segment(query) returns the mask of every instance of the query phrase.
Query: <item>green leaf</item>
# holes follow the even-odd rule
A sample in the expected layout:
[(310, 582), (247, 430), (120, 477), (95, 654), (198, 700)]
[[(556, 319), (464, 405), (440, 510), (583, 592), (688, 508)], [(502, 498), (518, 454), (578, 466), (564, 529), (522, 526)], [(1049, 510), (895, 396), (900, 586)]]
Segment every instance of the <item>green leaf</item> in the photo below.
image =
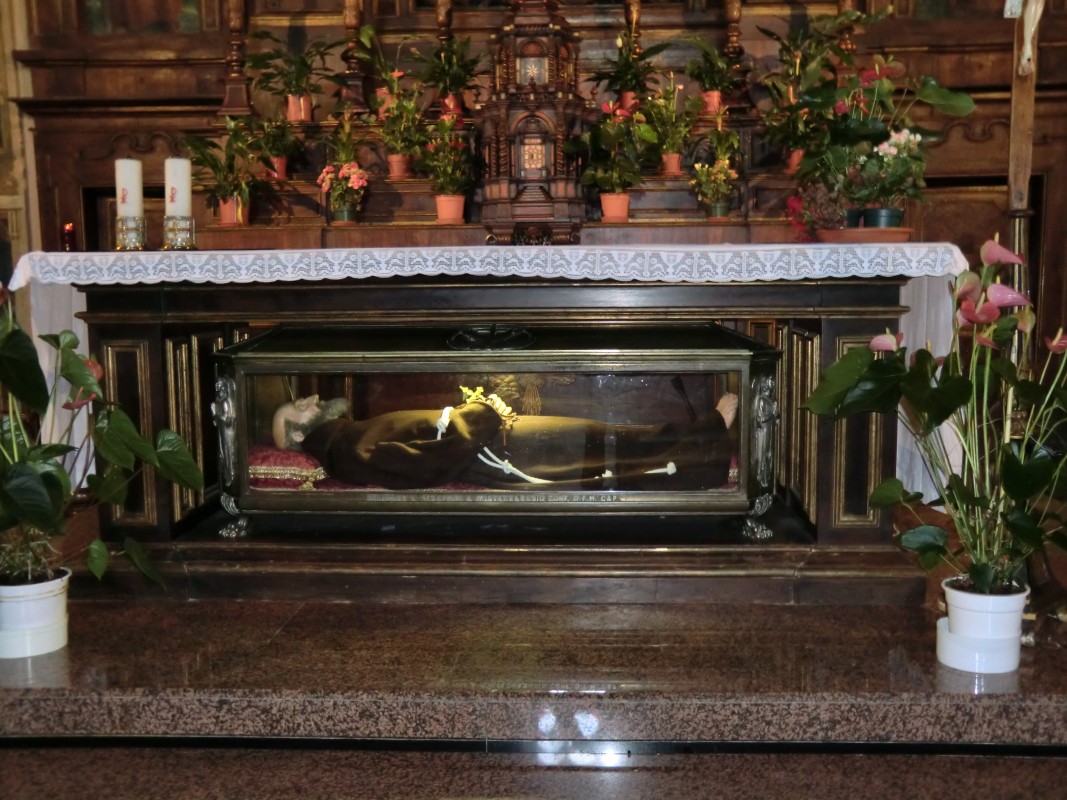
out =
[(947, 554), (948, 535), (944, 529), (933, 525), (923, 525), (904, 532), (900, 537), (900, 545), (905, 549), (922, 554), (927, 553), (936, 553), (938, 557)]
[(44, 413), (47, 409), (49, 398), (49, 390), (32, 340), (21, 328), (13, 327), (0, 338), (0, 383), (20, 401), (39, 413)]
[(129, 472), (116, 464), (108, 464), (102, 473), (97, 473), (87, 476), (86, 481), (89, 490), (99, 502), (111, 505), (122, 505), (125, 501), (128, 489)]
[(1025, 548), (1029, 550), (1042, 550), (1044, 545), (1044, 532), (1032, 514), (1025, 509), (1016, 507), (1003, 515), (1005, 525), (1015, 539)]
[(996, 577), (996, 573), (992, 565), (985, 563), (973, 563), (968, 570), (968, 576), (977, 591), (984, 594), (990, 593), (993, 587)]
[(73, 387), (82, 389), (86, 393), (91, 394), (95, 393), (99, 399), (103, 399), (103, 392), (97, 381), (85, 363), (84, 358), (71, 350), (62, 349), (60, 359), (60, 374), (71, 383)]
[(874, 359), (873, 352), (865, 348), (851, 348), (839, 359), (825, 370), (817, 387), (802, 405), (817, 415), (839, 416), (839, 407), (845, 397), (861, 379)]
[(143, 575), (155, 583), (161, 588), (166, 589), (166, 584), (162, 574), (151, 560), (141, 544), (130, 537), (126, 537), (123, 544), (125, 555)]
[(904, 501), (908, 495), (901, 481), (897, 478), (893, 477), (885, 480), (874, 489), (870, 497), (870, 505), (874, 508), (883, 508), (895, 505)]
[(1058, 462), (1049, 456), (1048, 451), (1039, 451), (1031, 456), (1025, 463), (1020, 460), (1012, 447), (1006, 444), (1001, 451), (1002, 463), (1001, 476), (1005, 492), (1016, 502), (1022, 502), (1033, 496), (1050, 484), (1057, 470)]
[(941, 86), (932, 77), (926, 76), (922, 80), (916, 91), (916, 95), (919, 101), (927, 103), (943, 113), (954, 116), (965, 116), (973, 112), (976, 106), (971, 96), (963, 92), (954, 91)]
[(203, 476), (185, 441), (174, 431), (162, 428), (157, 435), (155, 444), (158, 458), (158, 469), (161, 476), (165, 479), (195, 491), (203, 491)]
[(966, 404), (970, 399), (972, 391), (972, 384), (968, 379), (961, 376), (950, 376), (945, 379), (937, 386), (933, 387), (923, 400), (921, 406), (917, 406), (924, 420), (924, 425), (920, 433), (929, 433), (951, 417), (953, 413)]
[(98, 538), (89, 544), (86, 556), (86, 564), (88, 569), (98, 580), (102, 579), (108, 567), (110, 559), (110, 554), (108, 549), (104, 542)]
[[(141, 435), (127, 414), (120, 408), (112, 408), (98, 414), (93, 437), (94, 444), (98, 444), (98, 437), (103, 440), (108, 450), (103, 453), (106, 458), (129, 469), (133, 468), (132, 456), (153, 465), (157, 463), (156, 452), (151, 443)], [(122, 460), (110, 458), (109, 452), (113, 452), (122, 457)]]
[(48, 532), (57, 532), (62, 526), (62, 505), (57, 502), (55, 480), (48, 480), (29, 464), (16, 462), (7, 468), (0, 483), (0, 502), (7, 513), (24, 523)]
[(844, 415), (862, 412), (890, 412), (895, 410), (901, 399), (901, 382), (906, 373), (902, 367), (901, 359), (894, 354), (882, 359), (874, 360), (870, 365), (866, 373), (844, 397), (838, 410), (839, 415)]

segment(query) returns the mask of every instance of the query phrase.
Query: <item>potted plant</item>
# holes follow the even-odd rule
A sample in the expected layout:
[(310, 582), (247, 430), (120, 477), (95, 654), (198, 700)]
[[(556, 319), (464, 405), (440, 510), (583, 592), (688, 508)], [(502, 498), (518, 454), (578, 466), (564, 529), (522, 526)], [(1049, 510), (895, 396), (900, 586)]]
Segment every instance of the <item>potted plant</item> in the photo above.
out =
[(358, 163), (358, 149), (363, 139), (355, 134), (353, 127), (355, 120), (350, 110), (342, 110), (335, 126), (326, 138), (325, 145), (330, 161), (320, 173), (317, 182), (325, 198), (334, 224), (354, 224), (368, 185), (368, 174)]
[[(878, 335), (867, 348), (852, 348), (824, 372), (818, 386), (804, 404), (815, 413), (837, 419), (856, 413), (895, 413), (912, 436), (940, 494), (932, 503), (942, 506), (952, 530), (927, 523), (916, 514), (916, 526), (899, 534), (900, 545), (916, 554), (927, 569), (945, 562), (959, 575), (944, 582), (950, 591), (948, 621), (938, 624), (938, 656), (944, 663), (973, 671), (1008, 671), (1018, 664), (1021, 616), (1026, 594), (1023, 567), (1028, 556), (1051, 544), (1067, 546), (1063, 516), (1046, 500), (1056, 489), (1067, 464), (1059, 432), (1067, 406), (1067, 337), (1062, 330), (1044, 342), (1046, 353), (1031, 361), (1034, 318), (1028, 297), (1000, 282), (1005, 266), (1022, 269), (1020, 258), (992, 240), (981, 248), (982, 268), (957, 275), (953, 286), (954, 335), (948, 352), (940, 356), (920, 348), (910, 357), (899, 336)], [(991, 606), (1003, 599), (1012, 608), (984, 623), (997, 632), (984, 642), (956, 612), (956, 589), (972, 605)], [(874, 489), (870, 501), (873, 507), (903, 506), (913, 510), (922, 497), (907, 490), (898, 478), (890, 478)]]
[(459, 118), (450, 116), (442, 116), (431, 129), (429, 140), (420, 153), (419, 166), (430, 178), (437, 208), (437, 224), (462, 224), (465, 201), (465, 193), (472, 183), (472, 161), (469, 142), (459, 131), (463, 121)]
[(823, 146), (806, 154), (798, 172), (800, 180), (821, 180), (846, 193), (855, 205), (869, 208), (864, 214), (866, 227), (899, 225), (902, 217), (901, 208), (907, 199), (920, 199), (925, 186), (926, 148), (937, 136), (936, 132), (918, 128), (909, 114), (916, 104), (923, 104), (941, 113), (953, 116), (965, 116), (973, 111), (975, 104), (968, 94), (941, 87), (932, 77), (908, 78), (904, 65), (890, 58), (875, 55), (872, 67), (855, 72), (834, 88), (811, 93), (801, 104), (820, 118), (825, 118), (827, 129)]
[(731, 166), (728, 159), (718, 158), (712, 164), (700, 163), (694, 164), (694, 175), (690, 182), (696, 191), (699, 202), (705, 209), (709, 218), (717, 219), (727, 217), (730, 209), (730, 197), (733, 191), (733, 181), (737, 180), (738, 174)]
[(447, 115), (461, 114), (463, 107), (463, 93), (475, 86), (475, 78), (482, 60), (482, 54), (469, 56), (470, 40), (466, 38), (460, 39), (450, 36), (436, 47), (432, 53), (425, 54), (417, 50), (412, 51), (421, 66), (416, 73), (418, 80), (436, 90), (442, 114)]
[[(145, 438), (131, 418), (117, 404), (106, 402), (101, 385), (104, 374), (100, 363), (77, 352), (78, 338), (69, 330), (39, 337), (56, 351), (49, 382), (32, 340), (15, 321), (9, 293), (0, 289), (0, 381), (6, 402), (0, 444), (0, 657), (23, 657), (49, 652), (66, 645), (66, 589), (71, 571), (61, 565), (64, 557), (57, 544), (64, 533), (72, 502), (87, 491), (98, 502), (122, 504), (132, 472), (142, 464), (151, 464), (162, 478), (200, 492), (203, 488), (203, 478), (182, 438), (170, 430), (160, 430), (153, 442)], [(163, 579), (135, 540), (127, 539), (122, 550), (145, 575), (160, 583)], [(110, 548), (97, 538), (87, 546), (87, 568), (99, 578), (107, 568)], [(93, 449), (97, 456), (95, 475), (86, 473)], [(60, 428), (41, 421), (68, 419)]]
[(670, 46), (670, 42), (662, 42), (642, 50), (632, 29), (627, 29), (616, 38), (617, 57), (608, 60), (587, 79), (591, 82), (597, 84), (603, 83), (607, 91), (614, 93), (617, 101), (625, 108), (629, 108), (647, 95), (650, 87), (658, 83), (656, 66), (653, 62), (654, 58)]
[(599, 188), (604, 222), (624, 222), (628, 221), (629, 189), (643, 182), (641, 166), (648, 148), (657, 144), (656, 134), (639, 110), (632, 110), (619, 102), (603, 104), (601, 108), (603, 116), (599, 123), (575, 139), (568, 147), (569, 152), (584, 153), (587, 162), (580, 176), (580, 184)]
[(244, 225), (248, 223), (248, 209), (253, 191), (266, 186), (253, 172), (253, 164), (261, 159), (261, 155), (256, 149), (256, 140), (246, 119), (225, 117), (225, 138), (222, 144), (212, 139), (196, 135), (185, 136), (183, 142), (189, 152), (192, 165), (197, 168), (195, 178), (207, 188), (207, 207), (219, 210), (220, 225)]
[(284, 117), (276, 119), (251, 120), (252, 141), (249, 149), (259, 154), (270, 163), (268, 174), (274, 178), (284, 181), (288, 176), (288, 159), (300, 148), (300, 141), (296, 137), (292, 123)]
[(419, 102), (421, 97), (421, 84), (402, 86), (399, 81), (405, 75), (397, 70), (392, 76), (393, 84), (390, 103), (380, 115), (374, 117), (370, 122), (380, 135), (387, 152), (390, 179), (411, 178), (413, 160), (427, 143), (428, 139)]
[(658, 146), (662, 161), (662, 174), (666, 177), (678, 177), (684, 174), (681, 169), (681, 158), (688, 142), (690, 133), (703, 104), (701, 98), (692, 96), (682, 101), (680, 97), (681, 87), (674, 82), (674, 73), (669, 73), (669, 82), (641, 104), (641, 109), (644, 114), (648, 124), (656, 134)]
[(267, 92), (283, 99), (286, 105), (286, 116), (292, 122), (306, 122), (312, 119), (312, 96), (321, 92), (321, 81), (326, 81), (339, 84), (341, 79), (326, 69), (326, 61), (333, 51), (344, 44), (344, 40), (332, 42), (312, 41), (301, 49), (291, 49), (285, 41), (269, 31), (258, 31), (252, 34), (254, 40), (266, 41), (274, 45), (272, 49), (248, 54), (245, 67), (258, 73), (253, 81), (253, 88)]
[(687, 62), (684, 73), (701, 87), (705, 114), (714, 115), (722, 106), (722, 98), (738, 89), (744, 82), (747, 70), (740, 62), (730, 60), (702, 36), (690, 36), (683, 40), (697, 48), (698, 55)]

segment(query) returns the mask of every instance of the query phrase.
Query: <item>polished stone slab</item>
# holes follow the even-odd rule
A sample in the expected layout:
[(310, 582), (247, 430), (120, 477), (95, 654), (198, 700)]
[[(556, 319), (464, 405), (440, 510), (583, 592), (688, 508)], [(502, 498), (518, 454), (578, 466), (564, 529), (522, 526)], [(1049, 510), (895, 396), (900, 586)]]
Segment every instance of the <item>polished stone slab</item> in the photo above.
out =
[(1018, 672), (985, 678), (939, 666), (935, 658), (935, 611), (908, 606), (562, 605), (362, 605), (357, 602), (160, 602), (72, 602), (70, 646), (54, 655), (0, 665), (0, 735), (7, 737), (225, 737), (472, 742), (622, 742), (871, 743), (1067, 746), (1067, 635), (1054, 620), (1041, 628), (1038, 646), (1025, 648)]

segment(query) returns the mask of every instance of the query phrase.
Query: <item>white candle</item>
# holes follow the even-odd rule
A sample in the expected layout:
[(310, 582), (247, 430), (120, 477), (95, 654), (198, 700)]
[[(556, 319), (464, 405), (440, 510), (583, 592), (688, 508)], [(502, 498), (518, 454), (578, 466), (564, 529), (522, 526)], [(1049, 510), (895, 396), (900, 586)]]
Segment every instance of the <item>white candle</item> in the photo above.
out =
[(117, 217), (144, 217), (143, 197), (142, 165), (139, 160), (131, 159), (117, 159), (115, 163), (115, 175), (117, 206)]
[(183, 158), (166, 158), (165, 163), (165, 216), (192, 217), (192, 196), (191, 163), (189, 159)]

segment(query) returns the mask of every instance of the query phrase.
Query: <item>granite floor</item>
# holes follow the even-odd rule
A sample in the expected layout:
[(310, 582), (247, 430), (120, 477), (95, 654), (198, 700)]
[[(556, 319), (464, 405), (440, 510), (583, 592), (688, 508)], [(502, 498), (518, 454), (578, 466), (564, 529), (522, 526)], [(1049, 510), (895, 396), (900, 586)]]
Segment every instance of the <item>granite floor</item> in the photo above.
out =
[(362, 605), (355, 602), (117, 601), (73, 601), (70, 645), (56, 654), (0, 664), (0, 798), (37, 798), (74, 786), (78, 797), (657, 798), (722, 797), (940, 797), (957, 786), (981, 787), (984, 798), (1062, 797), (1067, 776), (1067, 626), (1051, 619), (1040, 624), (1017, 672), (984, 678), (937, 665), (934, 647), (935, 610), (908, 606), (570, 605)]

